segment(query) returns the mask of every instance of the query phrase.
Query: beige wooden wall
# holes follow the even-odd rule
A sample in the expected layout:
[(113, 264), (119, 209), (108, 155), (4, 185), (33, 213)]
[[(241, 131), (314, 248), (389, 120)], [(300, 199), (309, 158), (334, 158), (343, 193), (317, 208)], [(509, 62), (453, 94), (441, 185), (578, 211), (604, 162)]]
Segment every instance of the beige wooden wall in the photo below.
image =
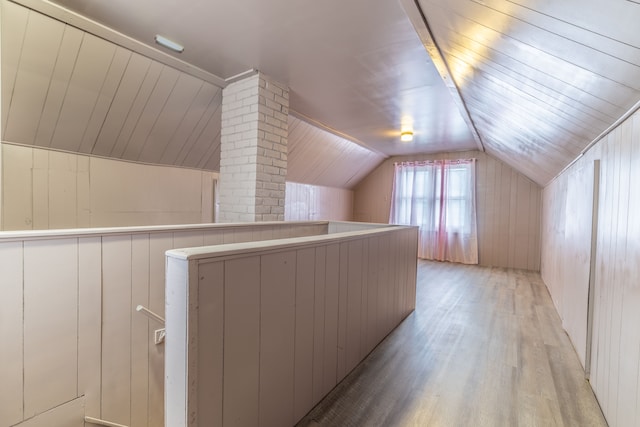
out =
[(353, 191), (346, 189), (310, 185), (292, 182), (286, 182), (285, 211), (285, 221), (316, 220), (353, 221)]
[(7, 144), (0, 144), (1, 157), (0, 170), (2, 178), (0, 210), (2, 219), (1, 230), (19, 230), (173, 224), (212, 222), (213, 217), (213, 181), (217, 173), (165, 166), (154, 166)]
[[(575, 283), (573, 260), (586, 250), (587, 239), (572, 239), (567, 236), (566, 224), (574, 221), (567, 198), (571, 177), (581, 168), (589, 167), (595, 159), (600, 159), (600, 193), (598, 211), (597, 249), (595, 254), (594, 315), (591, 372), (590, 382), (610, 426), (615, 427), (638, 426), (640, 421), (640, 313), (640, 197), (638, 184), (640, 180), (640, 113), (635, 113), (596, 145), (564, 173), (544, 189), (542, 259), (541, 273), (559, 311), (564, 317), (563, 307), (577, 303), (572, 291), (567, 289), (584, 287), (585, 283)], [(572, 332), (568, 331), (576, 343)]]
[(374, 228), (368, 232), (358, 231), (352, 235), (320, 236), (285, 246), (253, 248), (245, 253), (199, 252), (191, 257), (184, 251), (172, 251), (167, 256), (167, 334), (175, 338), (167, 344), (167, 424), (173, 427), (200, 426), (212, 427), (226, 426), (241, 427), (292, 426), (344, 378), (392, 330), (415, 308), (417, 229), (413, 227)]
[(540, 266), (540, 230), (541, 188), (535, 183), (505, 164), (484, 153), (477, 151), (449, 153), (406, 157), (395, 157), (386, 160), (354, 189), (354, 220), (359, 221), (388, 223), (393, 177), (393, 163), (400, 161), (435, 159), (477, 158), (477, 208), (479, 259), (480, 265), (539, 270)]
[(328, 223), (253, 223), (236, 226), (221, 225), (170, 227), (152, 230), (115, 229), (106, 232), (77, 230), (76, 234), (54, 237), (55, 232), (40, 238), (34, 236), (12, 237), (0, 234), (0, 344), (0, 426), (49, 427), (82, 427), (84, 414), (130, 426), (164, 426), (164, 345), (153, 344), (153, 332), (161, 326), (135, 311), (138, 303), (163, 316), (165, 307), (165, 252), (169, 249), (269, 239), (327, 234)]

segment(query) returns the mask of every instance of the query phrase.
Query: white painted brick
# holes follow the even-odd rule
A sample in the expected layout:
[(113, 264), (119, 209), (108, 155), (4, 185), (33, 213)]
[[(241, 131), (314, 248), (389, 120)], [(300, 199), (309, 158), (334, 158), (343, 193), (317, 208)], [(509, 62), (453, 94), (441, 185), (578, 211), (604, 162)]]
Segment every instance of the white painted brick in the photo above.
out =
[(281, 153), (285, 153), (285, 155), (288, 151), (286, 144), (274, 144), (273, 146), (273, 150), (275, 150)]
[(283, 113), (279, 111), (275, 111), (274, 113), (274, 117), (278, 120), (280, 121), (279, 126), (279, 127), (284, 129), (283, 125), (284, 126), (286, 126), (288, 125), (287, 120), (288, 122), (288, 115)]
[(276, 175), (280, 173), (280, 168), (272, 167), (274, 166), (265, 166), (264, 168), (264, 172), (266, 172), (268, 174), (272, 174)]
[(272, 162), (273, 166), (275, 166), (281, 168), (285, 168), (285, 170), (287, 166), (287, 162), (285, 161), (280, 160), (276, 159), (273, 159)]
[[(281, 124), (281, 120), (274, 117), (266, 117), (265, 120), (266, 123), (275, 127), (280, 128), (282, 123)], [(276, 113), (279, 114), (281, 113)]]
[(285, 129), (275, 129), (273, 133), (275, 133), (274, 134), (286, 139), (288, 136), (288, 131)]
[(282, 106), (281, 104), (274, 101), (272, 101), (268, 99), (265, 100), (265, 105), (273, 110), (277, 111), (281, 111)]
[(264, 155), (264, 157), (273, 158), (271, 159), (276, 159), (280, 160), (280, 154), (278, 151), (271, 149), (267, 150), (265, 150)]
[(270, 92), (277, 95), (282, 96), (283, 90), (283, 89), (276, 84), (272, 82), (267, 82), (265, 89)]
[(279, 143), (281, 142), (281, 136), (278, 135), (274, 133), (267, 133), (269, 132), (265, 133), (265, 140), (270, 142)]
[(223, 97), (222, 136), (221, 158), (220, 199), (226, 206), (221, 206), (221, 218), (235, 221), (263, 219), (276, 220), (284, 218), (284, 207), (288, 128), (288, 89), (270, 80), (262, 74), (258, 75), (233, 84), (224, 89)]
[[(288, 107), (289, 102), (288, 101), (288, 94), (286, 98), (283, 96), (285, 95), (281, 96), (276, 95), (275, 97), (275, 101), (281, 105), (281, 107), (284, 106)], [(281, 108), (280, 109), (281, 111)]]

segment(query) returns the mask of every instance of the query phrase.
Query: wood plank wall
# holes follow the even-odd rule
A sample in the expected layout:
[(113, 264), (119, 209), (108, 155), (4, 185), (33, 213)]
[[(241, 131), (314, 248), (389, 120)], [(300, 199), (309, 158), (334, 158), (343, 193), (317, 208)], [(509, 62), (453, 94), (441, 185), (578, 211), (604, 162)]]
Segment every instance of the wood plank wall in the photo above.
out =
[(598, 143), (571, 167), (544, 189), (542, 259), (542, 275), (558, 307), (565, 306), (562, 301), (566, 285), (566, 271), (574, 268), (570, 262), (562, 263), (585, 252), (584, 246), (566, 237), (563, 224), (575, 220), (568, 215), (567, 197), (571, 175), (600, 158), (600, 189), (595, 273), (594, 318), (590, 382), (610, 427), (640, 426), (640, 317), (640, 199), (637, 184), (640, 180), (640, 114), (636, 113)]
[(295, 247), (263, 247), (239, 254), (198, 254), (197, 259), (184, 258), (180, 250), (168, 254), (167, 317), (167, 355), (167, 421), (172, 427), (219, 426), (292, 426), (355, 367), (382, 339), (414, 309), (417, 261), (417, 228), (398, 227), (394, 229), (372, 230), (369, 234), (295, 243)]
[(165, 166), (154, 166), (36, 148), (6, 144), (0, 144), (2, 154), (0, 166), (2, 200), (0, 204), (1, 217), (0, 230), (18, 230), (158, 225), (165, 224), (208, 223), (213, 221), (213, 185), (218, 173)]
[(354, 189), (354, 221), (388, 223), (393, 177), (393, 163), (401, 161), (439, 159), (477, 158), (477, 212), (479, 259), (479, 265), (536, 270), (540, 269), (540, 234), (541, 188), (535, 183), (505, 164), (487, 154), (476, 151), (430, 155), (395, 157), (386, 160)]
[(353, 191), (345, 189), (311, 185), (292, 182), (286, 182), (285, 210), (285, 221), (317, 220), (348, 221), (353, 220)]
[(3, 294), (0, 305), (0, 426), (83, 426), (82, 418), (85, 414), (132, 426), (162, 426), (164, 422), (164, 347), (153, 344), (153, 331), (161, 327), (134, 310), (140, 304), (163, 316), (165, 304), (165, 251), (176, 248), (321, 234), (327, 234), (327, 223), (283, 224), (253, 224), (239, 227), (212, 226), (186, 230), (177, 229), (159, 232), (121, 233), (60, 238), (0, 239), (0, 280)]
[(141, 162), (214, 170), (219, 170), (220, 133), (222, 88), (60, 21), (6, 0), (2, 0), (2, 124), (2, 141)]

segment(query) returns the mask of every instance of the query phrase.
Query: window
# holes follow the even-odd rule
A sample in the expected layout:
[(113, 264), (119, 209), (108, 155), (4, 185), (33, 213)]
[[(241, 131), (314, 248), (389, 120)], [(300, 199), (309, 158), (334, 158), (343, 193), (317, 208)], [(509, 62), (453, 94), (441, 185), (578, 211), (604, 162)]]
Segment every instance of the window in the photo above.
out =
[(391, 223), (419, 226), (421, 239), (419, 251), (425, 259), (459, 260), (460, 256), (452, 256), (451, 253), (460, 252), (459, 243), (471, 242), (475, 249), (461, 248), (467, 253), (460, 262), (477, 263), (477, 246), (475, 209), (475, 159), (467, 160), (445, 160), (396, 163), (390, 218)]

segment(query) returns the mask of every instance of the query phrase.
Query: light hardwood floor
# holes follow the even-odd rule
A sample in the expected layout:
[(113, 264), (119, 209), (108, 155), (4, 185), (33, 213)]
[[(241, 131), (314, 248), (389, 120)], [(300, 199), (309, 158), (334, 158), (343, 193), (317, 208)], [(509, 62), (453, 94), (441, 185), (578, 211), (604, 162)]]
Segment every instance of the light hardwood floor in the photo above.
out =
[(533, 272), (419, 261), (416, 310), (299, 423), (298, 427), (325, 426), (435, 426), (441, 427), (491, 426), (607, 426), (605, 421), (555, 309), (539, 274)]

